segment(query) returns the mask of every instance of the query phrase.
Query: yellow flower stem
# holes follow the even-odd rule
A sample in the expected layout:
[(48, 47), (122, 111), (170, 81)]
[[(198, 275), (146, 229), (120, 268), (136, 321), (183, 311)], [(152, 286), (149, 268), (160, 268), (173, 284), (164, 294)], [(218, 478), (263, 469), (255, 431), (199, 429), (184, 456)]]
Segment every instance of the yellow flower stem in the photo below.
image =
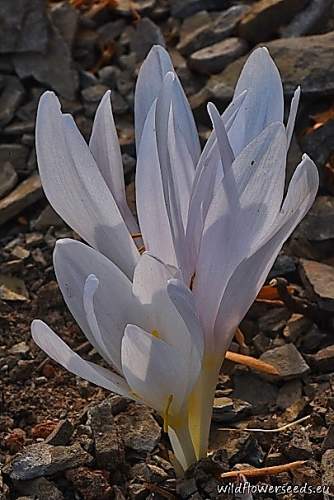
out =
[(176, 458), (184, 471), (188, 469), (192, 464), (196, 462), (196, 456), (191, 435), (189, 429), (188, 420), (185, 414), (184, 418), (175, 420), (171, 418), (169, 423), (168, 432), (172, 447)]
[(189, 408), (189, 427), (194, 446), (196, 456), (197, 460), (206, 457), (208, 449), (210, 427), (212, 416), (214, 396), (221, 365), (221, 358), (211, 355), (205, 355), (203, 359), (201, 372), (190, 397)]

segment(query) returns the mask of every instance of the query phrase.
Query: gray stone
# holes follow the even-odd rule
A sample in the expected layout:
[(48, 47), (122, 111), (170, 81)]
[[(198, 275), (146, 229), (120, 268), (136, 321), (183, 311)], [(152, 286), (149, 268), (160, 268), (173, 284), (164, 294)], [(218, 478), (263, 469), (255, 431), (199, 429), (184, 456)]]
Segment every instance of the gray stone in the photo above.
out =
[(139, 404), (133, 403), (129, 405), (126, 413), (121, 413), (115, 417), (115, 420), (119, 435), (121, 435), (126, 448), (141, 452), (152, 452), (159, 442), (161, 437), (161, 431), (160, 427), (154, 418), (151, 410)]
[(8, 162), (0, 163), (0, 198), (2, 198), (10, 192), (14, 188), (17, 183), (18, 179), (17, 173), (11, 163), (7, 161)]
[(180, 18), (185, 18), (190, 16), (202, 10), (208, 10), (206, 11), (215, 10), (221, 10), (225, 8), (225, 3), (220, 0), (171, 0), (171, 12), (172, 16)]
[(309, 361), (312, 367), (316, 370), (323, 372), (333, 372), (334, 366), (334, 344), (326, 347), (320, 350), (315, 354), (309, 356)]
[(53, 24), (58, 30), (64, 40), (69, 47), (72, 47), (77, 30), (79, 17), (79, 13), (78, 9), (74, 8), (68, 1), (63, 1), (59, 3), (51, 4), (50, 13), (51, 19)]
[(197, 486), (195, 478), (187, 478), (185, 479), (179, 479), (176, 483), (176, 492), (182, 499), (186, 499), (197, 492)]
[(252, 406), (249, 402), (239, 400), (234, 398), (233, 400), (227, 397), (219, 397), (214, 400), (212, 421), (222, 423), (230, 423), (238, 421), (251, 414)]
[(269, 274), (268, 279), (270, 280), (274, 278), (279, 276), (284, 277), (296, 271), (296, 260), (294, 257), (282, 254), (280, 254), (277, 258)]
[(312, 242), (323, 242), (334, 239), (334, 198), (330, 196), (318, 196), (315, 201), (315, 202), (310, 210), (297, 229), (294, 236), (304, 238)]
[(61, 445), (63, 446), (68, 445), (72, 436), (74, 429), (73, 425), (69, 420), (65, 419), (66, 420), (60, 420), (57, 424), (53, 431), (49, 435), (46, 439), (45, 443), (46, 442), (51, 445), (57, 446)]
[(309, 367), (297, 349), (293, 344), (286, 344), (267, 351), (260, 356), (261, 360), (270, 364), (277, 368), (280, 378), (287, 380), (300, 377), (309, 372)]
[(306, 0), (260, 0), (252, 5), (250, 10), (241, 21), (239, 28), (239, 33), (241, 37), (254, 43), (269, 40), (278, 30), (281, 25), (285, 24), (306, 5)]
[[(3, 135), (5, 136), (14, 137), (21, 137), (19, 136), (30, 135), (30, 136), (34, 133), (35, 127), (35, 122), (31, 120), (30, 121), (24, 122), (18, 121), (14, 121), (10, 124), (5, 127), (3, 131)], [(34, 144), (34, 140), (33, 142), (30, 141), (28, 145), (31, 146)], [(23, 140), (22, 136), (21, 142), (24, 144)]]
[(124, 30), (126, 26), (126, 22), (125, 19), (117, 19), (117, 20), (106, 23), (97, 29), (98, 34), (99, 34), (101, 39), (104, 43), (108, 43), (112, 42), (120, 36)]
[(47, 0), (5, 0), (0, 3), (0, 18), (1, 22), (0, 37), (0, 53), (27, 52), (31, 51), (44, 52), (46, 48), (48, 39), (48, 24), (46, 14)]
[(204, 74), (213, 74), (221, 72), (227, 65), (242, 55), (247, 52), (248, 46), (246, 42), (240, 38), (232, 37), (233, 38), (228, 38), (222, 41), (204, 48), (191, 54), (188, 60), (189, 67), (194, 70)]
[(99, 79), (101, 84), (105, 85), (112, 89), (116, 89), (117, 81), (121, 72), (120, 68), (116, 66), (104, 66), (104, 67), (100, 69), (98, 73)]
[(0, 128), (5, 126), (11, 121), (14, 116), (15, 112), (22, 101), (25, 93), (24, 87), (23, 87), (18, 78), (10, 76), (6, 77), (5, 86), (1, 94), (0, 99)]
[(28, 157), (29, 153), (29, 149), (23, 145), (17, 144), (0, 144), (0, 164), (7, 163), (5, 162), (10, 162), (16, 171), (18, 173), (19, 173), (25, 170)]
[(12, 480), (28, 480), (43, 476), (49, 476), (63, 471), (67, 469), (73, 468), (88, 464), (92, 462), (92, 457), (80, 447), (77, 443), (70, 446), (54, 446), (44, 443), (38, 443), (25, 447), (23, 451), (15, 455), (10, 462), (5, 468), (5, 472), (9, 475)]
[(330, 495), (333, 496), (334, 494), (334, 477), (333, 473), (334, 467), (334, 449), (329, 449), (323, 454), (321, 462), (322, 474), (322, 484), (325, 488), (329, 490)]
[(49, 41), (45, 55), (34, 52), (22, 54), (16, 54), (13, 59), (16, 72), (20, 78), (33, 77), (38, 81), (49, 86), (63, 97), (70, 100), (74, 100), (76, 91), (78, 87), (78, 74), (72, 65), (72, 59), (70, 49), (58, 30), (55, 26), (51, 25), (49, 32)]
[(238, 398), (244, 401), (248, 401), (253, 406), (253, 413), (258, 413), (268, 408), (268, 406), (275, 404), (278, 391), (277, 387), (254, 374), (247, 371), (237, 371), (233, 376), (233, 381), (234, 387), (233, 394), (233, 398)]
[[(334, 146), (333, 142), (334, 134), (334, 119), (326, 121), (322, 126), (315, 129), (306, 134), (301, 137), (301, 144), (303, 151), (310, 155), (317, 165), (320, 168), (324, 167), (330, 156), (334, 151)], [(328, 188), (327, 183), (323, 182), (325, 188)], [(320, 181), (323, 181), (322, 177)], [(331, 191), (333, 192), (333, 188)]]
[(54, 210), (49, 204), (41, 212), (36, 220), (32, 225), (33, 229), (38, 231), (47, 229), (51, 227), (60, 227), (64, 226), (64, 222), (58, 214)]
[(285, 410), (298, 401), (302, 398), (302, 384), (300, 380), (296, 379), (287, 382), (280, 388), (277, 399), (277, 405), (281, 410)]
[(99, 103), (103, 96), (106, 92), (108, 89), (108, 87), (104, 85), (100, 84), (96, 84), (88, 87), (81, 91), (82, 98), (87, 102), (90, 103)]
[(320, 308), (330, 312), (334, 311), (334, 267), (328, 265), (320, 262), (303, 259), (300, 262), (300, 267), (299, 269), (301, 278), (311, 299), (316, 301)]
[(97, 464), (101, 469), (115, 470), (125, 462), (124, 448), (122, 440), (122, 436), (115, 422), (111, 400), (108, 399), (88, 410), (88, 419), (87, 424), (92, 428), (95, 447), (95, 453)]
[(295, 313), (289, 319), (283, 331), (283, 335), (287, 341), (295, 343), (297, 339), (306, 334), (306, 332), (310, 330), (313, 324), (311, 320), (300, 314)]
[(327, 21), (329, 16), (330, 16), (333, 4), (332, 0), (311, 0), (304, 10), (297, 14), (289, 24), (280, 29), (280, 34), (282, 38), (288, 37), (292, 37), (315, 34), (321, 30), (322, 30)]
[(312, 445), (310, 441), (307, 433), (300, 430), (295, 429), (293, 433), (287, 449), (286, 453), (290, 460), (294, 461), (297, 460), (307, 460), (312, 458), (313, 454)]
[(132, 34), (130, 42), (131, 48), (135, 53), (138, 61), (143, 61), (153, 45), (158, 45), (165, 46), (165, 43), (163, 35), (159, 27), (152, 21), (148, 18), (143, 18), (139, 20), (136, 26), (136, 30)]
[(38, 175), (34, 175), (29, 178), (18, 185), (14, 191), (9, 194), (0, 201), (0, 225), (3, 224), (18, 214), (23, 210), (40, 199), (42, 198), (42, 188), (39, 176)]
[[(211, 45), (225, 39), (235, 33), (237, 26), (244, 14), (248, 11), (249, 7), (245, 5), (235, 5), (220, 14), (213, 20), (211, 18), (205, 11), (198, 13), (197, 16), (201, 15), (201, 22), (199, 26), (196, 26), (184, 32), (177, 47), (182, 55), (186, 56), (198, 50)], [(202, 13), (205, 12), (206, 16)], [(188, 19), (183, 23), (185, 24)]]
[(63, 500), (64, 497), (60, 490), (57, 488), (55, 484), (45, 478), (41, 477), (28, 481), (15, 481), (14, 484), (15, 490), (22, 494), (31, 496), (40, 500)]
[[(334, 31), (328, 34), (275, 40), (267, 43), (266, 46), (278, 67), (280, 71), (286, 96), (291, 98), (298, 84), (302, 87), (304, 97), (321, 97), (334, 95), (334, 68), (332, 64), (334, 39)], [(225, 105), (231, 100), (237, 80), (247, 58), (243, 57), (227, 66), (221, 74), (213, 76), (209, 79), (206, 90), (206, 98), (211, 99), (218, 105)]]

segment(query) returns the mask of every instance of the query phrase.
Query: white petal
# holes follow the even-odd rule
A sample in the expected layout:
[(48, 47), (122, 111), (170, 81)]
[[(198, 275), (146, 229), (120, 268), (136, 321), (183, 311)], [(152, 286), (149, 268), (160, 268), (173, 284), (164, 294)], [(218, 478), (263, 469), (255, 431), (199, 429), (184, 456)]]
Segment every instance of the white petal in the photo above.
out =
[(288, 146), (290, 145), (294, 129), (299, 102), (300, 100), (301, 88), (298, 86), (294, 93), (294, 95), (292, 99), (290, 107), (290, 111), (287, 125), (286, 129)]
[(255, 252), (249, 257), (242, 261), (230, 279), (221, 302), (215, 325), (215, 350), (222, 355), (229, 346), (236, 329), (259, 292), (283, 244), (287, 239), (311, 207), (315, 198), (319, 182), (317, 169), (313, 162), (305, 155), (295, 172), (290, 183), (287, 195), (280, 213), (277, 218), (270, 234), (259, 244)]
[(146, 249), (168, 264), (176, 265), (177, 263), (171, 231), (164, 195), (156, 140), (155, 125), (155, 111), (156, 105), (154, 102), (148, 114), (142, 134), (142, 139), (138, 153), (136, 172), (136, 200), (138, 217), (144, 243)]
[(126, 199), (123, 167), (120, 147), (111, 107), (110, 94), (108, 90), (103, 97), (97, 109), (94, 121), (89, 147), (99, 169), (105, 181), (113, 196), (130, 232), (138, 232), (138, 226), (128, 206)]
[(84, 360), (64, 343), (45, 323), (39, 320), (34, 320), (31, 327), (32, 336), (37, 345), (52, 359), (72, 373), (92, 383), (111, 391), (127, 397), (131, 397), (129, 387), (123, 378), (116, 374), (108, 370), (93, 363)]
[(186, 268), (187, 262), (185, 239), (185, 229), (183, 224), (180, 201), (178, 195), (179, 191), (177, 187), (177, 175), (174, 171), (176, 166), (172, 164), (175, 154), (175, 136), (174, 129), (175, 123), (173, 114), (173, 110), (175, 91), (175, 75), (172, 73), (168, 73), (165, 78), (156, 106), (156, 117), (155, 122), (156, 126), (157, 146), (161, 171), (162, 184), (167, 213), (173, 241), (178, 266), (182, 270)]
[(63, 219), (89, 243), (103, 253), (131, 276), (139, 254), (119, 211), (116, 203), (95, 163), (87, 145), (76, 127), (72, 118), (61, 114), (59, 102), (53, 93), (47, 91), (41, 98), (38, 110), (36, 129), (36, 151), (43, 188), (51, 204)]
[(270, 229), (280, 208), (283, 196), (286, 149), (286, 136), (283, 124), (277, 123), (271, 125), (246, 147), (235, 160), (230, 170), (226, 173), (210, 207), (206, 218), (198, 260), (193, 290), (196, 298), (196, 302), (205, 331), (211, 332), (223, 291), (232, 272), (248, 254), (253, 245)]
[[(140, 320), (141, 306), (132, 294), (132, 283), (114, 264), (101, 254), (88, 246), (75, 240), (65, 239), (57, 242), (54, 254), (54, 265), (57, 279), (65, 301), (75, 319), (88, 339), (99, 353), (104, 357), (107, 350), (107, 361), (112, 360), (113, 365), (119, 372), (121, 369), (120, 356), (121, 342), (125, 327), (128, 322), (135, 322)], [(101, 335), (103, 339), (103, 345), (101, 345), (100, 338), (96, 338), (96, 334), (89, 326), (83, 300), (86, 277), (93, 273), (99, 280), (99, 286), (94, 296), (94, 309)]]
[[(197, 258), (205, 220), (207, 215), (208, 209), (224, 174), (218, 145), (215, 131), (213, 130), (204, 148), (197, 166), (195, 173), (189, 205), (188, 220), (186, 231), (186, 245), (189, 250), (189, 256), (188, 254), (190, 273), (191, 275), (195, 268)], [(236, 97), (221, 116), (223, 121), (227, 134), (234, 122), (248, 91), (244, 91), (240, 95)]]
[(187, 328), (190, 333), (192, 342), (197, 350), (200, 358), (202, 358), (204, 347), (204, 335), (200, 323), (198, 313), (196, 309), (195, 301), (192, 293), (186, 285), (180, 279), (169, 279), (167, 287), (167, 293), (184, 322)]
[(267, 49), (263, 47), (254, 50), (247, 60), (243, 68), (235, 89), (234, 98), (238, 96), (245, 90), (247, 90), (247, 95), (229, 133), (229, 137), (232, 148), (236, 156), (249, 143), (264, 129), (271, 123), (279, 121), (283, 122), (284, 103), (282, 83), (279, 72), (271, 57)]
[(208, 103), (208, 112), (210, 116), (214, 129), (217, 140), (217, 143), (220, 155), (222, 167), (223, 167), (223, 173), (227, 172), (230, 169), (235, 157), (229, 141), (226, 129), (217, 109), (213, 103)]
[[(183, 406), (188, 395), (189, 385), (189, 378), (187, 359), (175, 349), (165, 342), (149, 334), (137, 326), (129, 325), (126, 328), (122, 343), (122, 364), (123, 372), (128, 383), (136, 395), (159, 412), (163, 414), (167, 406), (169, 397), (173, 396), (172, 402), (169, 409), (169, 414), (173, 416), (178, 414)], [(198, 373), (192, 374), (195, 383)]]
[(166, 266), (160, 261), (148, 253), (144, 253), (141, 257), (138, 264), (135, 269), (133, 285), (133, 294), (137, 297), (146, 313), (147, 320), (146, 325), (142, 324), (141, 326), (150, 332), (156, 330), (161, 338), (170, 345), (174, 347), (180, 352), (188, 353), (191, 343), (191, 332), (188, 331), (186, 323), (180, 315), (168, 295), (167, 290), (168, 281), (176, 277), (180, 277), (179, 273), (175, 275), (171, 269)]
[(140, 69), (137, 80), (135, 92), (135, 127), (137, 152), (138, 154), (140, 144), (145, 122), (150, 109), (153, 103), (158, 96), (165, 76), (170, 71), (174, 71), (171, 60), (167, 52), (163, 47), (157, 45), (153, 46), (143, 63)]

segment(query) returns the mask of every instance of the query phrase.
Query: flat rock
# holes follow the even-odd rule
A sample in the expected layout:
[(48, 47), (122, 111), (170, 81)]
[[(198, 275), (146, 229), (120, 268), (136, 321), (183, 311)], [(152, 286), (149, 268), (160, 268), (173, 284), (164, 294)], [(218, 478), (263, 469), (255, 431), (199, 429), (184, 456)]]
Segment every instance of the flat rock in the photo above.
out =
[(5, 473), (9, 475), (12, 480), (28, 480), (43, 476), (47, 476), (61, 472), (67, 469), (73, 468), (88, 464), (92, 462), (92, 457), (76, 443), (70, 446), (54, 446), (44, 443), (38, 443), (25, 447), (23, 451), (15, 455), (11, 461), (4, 469)]
[(210, 11), (211, 10), (215, 11), (222, 10), (225, 6), (224, 2), (220, 0), (171, 0), (171, 13), (173, 17), (181, 18), (185, 18), (190, 16), (202, 10)]
[(290, 407), (302, 398), (302, 384), (300, 380), (295, 379), (285, 383), (279, 390), (277, 401), (277, 405), (281, 410), (285, 410)]
[(305, 335), (311, 328), (313, 324), (311, 320), (300, 314), (295, 313), (289, 319), (283, 331), (283, 335), (287, 341), (296, 343), (294, 342), (303, 335)]
[(42, 477), (28, 481), (15, 481), (14, 486), (15, 486), (15, 490), (21, 494), (31, 496), (34, 498), (38, 498), (38, 500), (63, 500), (64, 497), (61, 491), (57, 488), (55, 484), (43, 477)]
[(237, 398), (250, 403), (253, 408), (253, 413), (259, 413), (269, 406), (275, 404), (277, 396), (278, 390), (276, 386), (266, 381), (254, 374), (244, 371), (237, 371), (233, 376), (233, 381), (234, 387), (233, 394), (233, 398)]
[(211, 74), (218, 73), (223, 70), (226, 66), (246, 52), (247, 52), (248, 46), (244, 40), (236, 37), (231, 37), (195, 52), (189, 57), (188, 62), (190, 68), (200, 73), (207, 74)]
[(307, 0), (260, 0), (252, 5), (250, 10), (241, 21), (239, 28), (239, 33), (241, 37), (254, 43), (269, 40), (271, 36), (275, 34), (281, 25), (285, 24), (298, 12), (305, 6)]
[(36, 220), (31, 226), (38, 231), (47, 229), (51, 227), (51, 226), (56, 227), (63, 227), (65, 223), (61, 218), (54, 210), (51, 205), (47, 205), (42, 211)]
[[(186, 19), (184, 23), (185, 27), (184, 29), (183, 26), (180, 34), (180, 41), (177, 48), (181, 53), (182, 55), (186, 56), (205, 47), (207, 47), (227, 38), (233, 34), (235, 34), (236, 28), (243, 16), (248, 10), (248, 6), (244, 5), (235, 5), (220, 14), (213, 20), (206, 11), (202, 11), (197, 14), (196, 15)], [(196, 16), (201, 21), (194, 25), (190, 23)]]
[(0, 164), (0, 198), (2, 198), (10, 192), (14, 188), (17, 183), (18, 179), (17, 173), (11, 163), (9, 161)]
[[(311, 156), (319, 168), (324, 167), (330, 156), (334, 150), (333, 140), (334, 134), (334, 119), (330, 119), (321, 126), (310, 131), (302, 136), (301, 141), (301, 146), (304, 151)], [(326, 180), (321, 175), (321, 182), (324, 187), (327, 188)]]
[(61, 1), (61, 2), (50, 5), (50, 14), (53, 25), (58, 29), (61, 35), (68, 46), (72, 47), (77, 30), (79, 17), (79, 13), (78, 9), (74, 8), (69, 2), (65, 1)]
[(264, 353), (260, 356), (260, 359), (274, 366), (279, 371), (279, 377), (286, 380), (300, 377), (308, 373), (309, 367), (297, 349), (293, 344), (285, 344), (285, 345), (269, 350)]
[(228, 423), (235, 422), (251, 414), (252, 406), (250, 403), (236, 399), (232, 399), (227, 397), (218, 397), (220, 398), (215, 398), (213, 408), (213, 415), (212, 417), (213, 421), (221, 423)]
[(23, 280), (17, 277), (12, 276), (8, 275), (0, 275), (0, 300), (8, 301), (21, 302), (25, 302), (29, 300), (29, 294), (25, 284)]
[(323, 454), (321, 462), (322, 474), (322, 485), (329, 489), (330, 496), (334, 495), (334, 477), (333, 473), (334, 467), (334, 449), (329, 449)]
[[(334, 31), (323, 35), (281, 39), (268, 42), (266, 46), (278, 67), (282, 77), (285, 95), (291, 98), (297, 86), (301, 86), (304, 97), (321, 97), (334, 95), (334, 68), (332, 64), (334, 40)], [(244, 65), (246, 58), (242, 57), (228, 66), (222, 73), (211, 77), (207, 85), (207, 95), (218, 105), (225, 105), (231, 100), (237, 80)]]
[(42, 188), (40, 179), (38, 175), (34, 175), (21, 183), (9, 194), (0, 201), (0, 225), (3, 224), (18, 214), (23, 210), (43, 197)]
[(307, 460), (312, 458), (313, 454), (312, 445), (308, 435), (305, 431), (295, 430), (294, 431), (286, 452), (287, 455), (291, 461), (303, 460)]
[(334, 197), (328, 196), (318, 196), (309, 212), (298, 227), (295, 233), (295, 238), (301, 237), (313, 242), (322, 242), (334, 239)]
[(0, 96), (0, 128), (8, 124), (12, 119), (17, 109), (21, 103), (23, 99), (25, 94), (25, 90), (18, 78), (11, 76), (7, 76), (4, 88)]
[(318, 303), (319, 307), (327, 311), (334, 311), (334, 267), (328, 265), (323, 263), (311, 260), (301, 259), (299, 268), (300, 276), (306, 288), (307, 292), (311, 299), (316, 301)]
[(119, 435), (121, 434), (125, 447), (140, 452), (152, 452), (159, 442), (161, 437), (161, 429), (152, 414), (152, 411), (144, 406), (132, 403), (128, 407), (127, 411), (116, 416), (115, 420)]
[(16, 72), (20, 78), (34, 77), (39, 82), (48, 85), (59, 94), (66, 99), (73, 100), (78, 86), (79, 80), (77, 71), (73, 68), (70, 48), (65, 41), (56, 27), (51, 24), (49, 32), (49, 40), (45, 54), (41, 54), (36, 52), (31, 52), (23, 54), (16, 54), (13, 59)]
[(19, 0), (15, 1), (2, 1), (0, 4), (0, 17), (1, 21), (0, 40), (0, 53), (28, 52), (31, 51), (42, 52), (46, 49), (48, 38), (48, 23), (46, 14), (47, 4), (47, 0)]
[(331, 0), (311, 0), (304, 10), (297, 14), (290, 23), (280, 29), (280, 34), (282, 38), (295, 36), (302, 36), (316, 33), (322, 30), (327, 21), (330, 16), (333, 4)]
[(88, 410), (88, 419), (87, 424), (92, 428), (95, 447), (95, 453), (97, 464), (101, 469), (115, 470), (125, 461), (124, 448), (122, 440), (122, 436), (119, 432), (118, 426), (116, 425), (112, 407), (112, 402), (108, 399)]
[(29, 153), (29, 148), (23, 145), (19, 144), (4, 143), (0, 145), (0, 164), (7, 163), (5, 162), (10, 162), (14, 168), (17, 173), (20, 173), (25, 171), (28, 159)]
[(139, 20), (136, 26), (136, 30), (132, 34), (130, 42), (131, 49), (136, 55), (137, 61), (143, 61), (153, 45), (158, 45), (165, 46), (165, 41), (162, 33), (160, 29), (151, 19), (147, 18), (143, 18)]
[(334, 368), (334, 344), (326, 347), (320, 350), (316, 354), (308, 356), (311, 366), (315, 367), (313, 368), (322, 372), (333, 372)]

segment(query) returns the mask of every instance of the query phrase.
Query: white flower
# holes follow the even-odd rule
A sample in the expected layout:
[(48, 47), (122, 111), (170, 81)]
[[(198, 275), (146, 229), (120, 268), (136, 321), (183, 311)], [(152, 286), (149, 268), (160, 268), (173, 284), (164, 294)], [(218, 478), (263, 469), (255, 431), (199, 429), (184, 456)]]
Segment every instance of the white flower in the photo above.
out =
[[(180, 441), (181, 450), (176, 450), (177, 457), (185, 469), (195, 458), (190, 438), (186, 439), (188, 431), (188, 398), (200, 371), (203, 346), (203, 337), (194, 306), (191, 292), (177, 279), (178, 272), (146, 253), (141, 256), (135, 269), (133, 282), (116, 266), (99, 252), (78, 241), (66, 239), (57, 242), (54, 254), (54, 265), (57, 278), (63, 296), (72, 314), (89, 341), (113, 371), (84, 360), (72, 350), (42, 321), (36, 319), (32, 324), (32, 335), (35, 341), (51, 358), (76, 375), (116, 393), (144, 402), (160, 413), (165, 420), (165, 426), (173, 432), (172, 439)], [(173, 294), (173, 303), (169, 298), (166, 286), (168, 281)]]
[[(80, 326), (103, 357), (115, 367), (135, 392), (161, 413), (180, 374), (183, 356), (192, 367), (191, 344), (195, 353), (202, 353), (197, 344), (204, 344), (200, 375), (189, 399), (190, 381), (183, 390), (184, 397), (173, 398), (170, 414), (190, 415), (190, 430), (197, 458), (206, 454), (214, 393), (221, 363), (235, 331), (260, 289), (283, 244), (312, 205), (318, 186), (318, 172), (312, 160), (305, 155), (296, 169), (284, 197), (286, 158), (294, 126), (300, 94), (298, 87), (292, 100), (287, 127), (283, 124), (284, 102), (281, 77), (266, 48), (256, 49), (250, 56), (240, 75), (232, 102), (221, 116), (213, 104), (207, 106), (214, 129), (202, 152), (191, 109), (166, 51), (160, 47), (154, 47), (143, 64), (138, 77), (135, 96), (135, 125), (137, 154), (136, 195), (139, 228), (126, 203), (121, 157), (108, 92), (103, 98), (97, 111), (89, 147), (85, 142), (70, 116), (61, 114), (59, 103), (53, 93), (46, 93), (41, 99), (37, 116), (36, 149), (43, 187), (50, 202), (67, 223), (86, 241), (113, 262), (124, 274), (122, 279), (109, 284), (112, 294), (102, 292), (102, 271), (97, 263), (109, 261), (87, 246), (85, 252), (93, 252), (95, 257), (84, 266), (69, 254), (56, 272), (66, 300)], [(59, 269), (67, 269), (68, 275), (80, 266), (79, 318), (64, 289)], [(167, 385), (159, 396), (146, 375), (163, 358), (152, 349), (170, 344), (170, 356), (164, 356), (166, 370), (162, 377)], [(154, 321), (145, 322), (142, 315), (158, 319), (171, 300), (174, 305), (173, 313), (166, 316), (162, 337), (166, 344), (151, 335), (157, 328)], [(173, 316), (177, 312), (183, 319), (186, 333), (177, 337), (177, 342), (188, 339), (187, 350), (180, 349), (174, 337)], [(132, 279), (136, 297), (146, 296), (149, 309), (142, 307), (137, 318), (137, 307), (127, 302)], [(134, 367), (142, 370), (139, 377), (131, 375), (132, 361), (142, 350), (149, 361)], [(93, 295), (97, 281), (90, 274), (95, 275), (100, 282), (94, 297), (101, 295), (100, 314), (93, 315)], [(141, 258), (132, 236), (140, 231), (147, 254)], [(151, 277), (143, 263), (148, 261), (166, 270), (159, 277), (155, 272)], [(115, 297), (116, 289), (123, 290), (126, 278), (127, 293)], [(176, 376), (167, 381), (168, 363)], [(178, 449), (179, 439), (172, 434), (173, 448)], [(119, 329), (108, 329), (114, 316)], [(127, 313), (120, 323), (119, 312), (125, 308)], [(191, 314), (191, 323), (186, 321), (185, 307)], [(182, 463), (190, 463), (190, 454), (186, 453)], [(190, 377), (192, 385), (197, 377), (194, 369)], [(107, 318), (105, 327), (101, 329), (102, 318)], [(48, 347), (48, 341), (42, 344), (45, 351)], [(138, 379), (143, 382), (136, 390)], [(175, 280), (175, 268), (180, 269)], [(154, 301), (162, 295), (163, 301)]]

